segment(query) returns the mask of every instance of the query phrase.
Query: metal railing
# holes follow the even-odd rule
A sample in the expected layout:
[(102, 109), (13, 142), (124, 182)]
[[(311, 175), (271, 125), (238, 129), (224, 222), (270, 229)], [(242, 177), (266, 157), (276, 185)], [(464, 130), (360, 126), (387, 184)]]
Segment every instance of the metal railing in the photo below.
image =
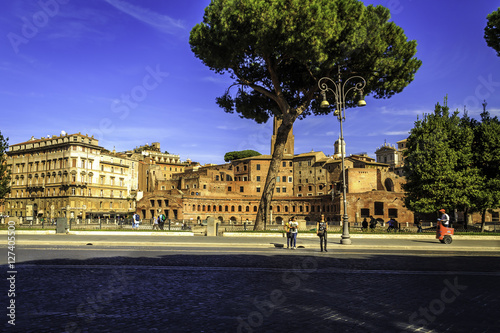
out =
[[(168, 219), (161, 225), (156, 228), (153, 219), (142, 219), (137, 228), (133, 227), (133, 218), (107, 218), (85, 219), (71, 218), (67, 220), (68, 229), (73, 230), (154, 230), (186, 231), (203, 229), (207, 224), (207, 220), (178, 220)], [(384, 222), (377, 224), (375, 228), (362, 228), (361, 222), (355, 222), (350, 224), (350, 232), (357, 233), (403, 233), (410, 234), (419, 233), (416, 225), (412, 223), (398, 223), (396, 228), (389, 228), (387, 223)], [(220, 221), (216, 220), (220, 231), (231, 232), (238, 232), (253, 231), (255, 225), (249, 222), (237, 223), (233, 221)], [(21, 229), (44, 230), (56, 229), (56, 219), (47, 219), (36, 223), (28, 221), (18, 224)], [(461, 224), (453, 226), (455, 229), (455, 233), (481, 233), (481, 223), (475, 223), (466, 227)], [(500, 222), (488, 222), (485, 227), (484, 234), (496, 233), (500, 233)], [(432, 234), (436, 232), (436, 223), (430, 222), (424, 222), (422, 225), (422, 233)], [(284, 232), (284, 225), (278, 224), (269, 224), (264, 227), (264, 232)], [(342, 232), (342, 226), (340, 222), (328, 222), (328, 229), (330, 233), (338, 233)], [(310, 222), (305, 225), (301, 224), (299, 227), (299, 232), (314, 232), (316, 228), (316, 222)], [(0, 227), (6, 226), (5, 221), (0, 221)]]

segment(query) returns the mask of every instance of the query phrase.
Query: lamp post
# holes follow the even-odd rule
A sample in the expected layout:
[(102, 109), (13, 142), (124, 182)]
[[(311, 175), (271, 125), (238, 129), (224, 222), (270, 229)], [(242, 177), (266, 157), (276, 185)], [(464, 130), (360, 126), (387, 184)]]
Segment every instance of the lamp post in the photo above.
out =
[[(360, 99), (356, 105), (365, 107), (366, 103), (363, 96), (363, 89), (366, 85), (366, 82), (364, 78), (360, 76), (353, 76), (342, 82), (339, 68), (337, 82), (330, 78), (326, 77), (321, 78), (318, 82), (318, 86), (321, 92), (323, 99), (320, 105), (321, 108), (328, 108), (330, 105), (326, 98), (327, 92), (331, 92), (335, 97), (335, 107), (334, 116), (336, 116), (340, 123), (340, 134), (341, 156), (343, 199), (343, 230), (340, 243), (347, 245), (351, 244), (351, 241), (349, 233), (349, 224), (347, 211), (346, 188), (345, 163), (344, 160), (345, 156), (343, 130), (343, 122), (345, 121), (346, 99), (347, 95), (352, 91), (360, 94)], [(352, 81), (350, 85), (346, 86), (351, 80), (359, 80), (357, 83)]]

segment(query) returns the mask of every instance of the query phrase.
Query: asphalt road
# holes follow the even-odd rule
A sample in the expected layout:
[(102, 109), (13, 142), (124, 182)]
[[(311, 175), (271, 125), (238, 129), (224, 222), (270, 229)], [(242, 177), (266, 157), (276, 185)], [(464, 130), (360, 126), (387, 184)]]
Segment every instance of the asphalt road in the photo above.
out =
[[(58, 235), (19, 235), (16, 240), (14, 267), (6, 266), (8, 249), (5, 241), (6, 257), (0, 258), (5, 277), (1, 285), (5, 312), (2, 328), (7, 332), (313, 332), (497, 332), (500, 328), (498, 312), (500, 305), (498, 241), (455, 240), (451, 245), (444, 245), (431, 238), (390, 240), (356, 239), (351, 246), (329, 243), (329, 252), (321, 253), (316, 239), (299, 239), (297, 251), (274, 247), (273, 243), (283, 243), (283, 239), (240, 239), (196, 237), (177, 237)], [(12, 309), (6, 309), (15, 300), (14, 318), (12, 322)], [(8, 296), (13, 287), (15, 296)]]

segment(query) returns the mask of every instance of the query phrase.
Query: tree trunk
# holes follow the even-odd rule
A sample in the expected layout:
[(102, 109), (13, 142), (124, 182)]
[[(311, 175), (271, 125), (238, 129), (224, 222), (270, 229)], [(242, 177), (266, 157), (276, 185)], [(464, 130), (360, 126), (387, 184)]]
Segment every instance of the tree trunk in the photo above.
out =
[(468, 231), (469, 217), (469, 209), (467, 206), (464, 211), (464, 230)]
[[(266, 207), (271, 205), (272, 196), (273, 196), (276, 179), (284, 153), (284, 149), (287, 141), (288, 135), (293, 126), (293, 122), (288, 124), (283, 121), (277, 131), (274, 150), (267, 175), (266, 180), (258, 210), (254, 227), (254, 230), (264, 230), (264, 222), (268, 217), (266, 213), (267, 212)], [(273, 221), (268, 221), (268, 224)]]
[(486, 214), (486, 210), (485, 208), (482, 212), (481, 221), (481, 231), (482, 233), (484, 232), (485, 224)]

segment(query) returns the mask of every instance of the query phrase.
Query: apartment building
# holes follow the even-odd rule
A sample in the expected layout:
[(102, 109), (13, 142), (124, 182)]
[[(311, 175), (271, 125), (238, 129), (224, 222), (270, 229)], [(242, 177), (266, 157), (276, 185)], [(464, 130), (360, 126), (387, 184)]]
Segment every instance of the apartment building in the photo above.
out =
[(133, 213), (136, 209), (134, 197), (138, 187), (138, 162), (124, 154), (108, 151), (98, 145), (98, 140), (89, 135), (75, 134), (68, 134), (63, 131), (59, 136), (55, 135), (37, 139), (33, 137), (28, 141), (11, 145), (7, 153), (7, 163), (12, 171), (11, 191), (5, 200), (5, 210), (7, 215), (21, 217), (26, 220), (37, 222), (41, 219), (63, 217), (83, 219), (101, 217), (113, 217)]

